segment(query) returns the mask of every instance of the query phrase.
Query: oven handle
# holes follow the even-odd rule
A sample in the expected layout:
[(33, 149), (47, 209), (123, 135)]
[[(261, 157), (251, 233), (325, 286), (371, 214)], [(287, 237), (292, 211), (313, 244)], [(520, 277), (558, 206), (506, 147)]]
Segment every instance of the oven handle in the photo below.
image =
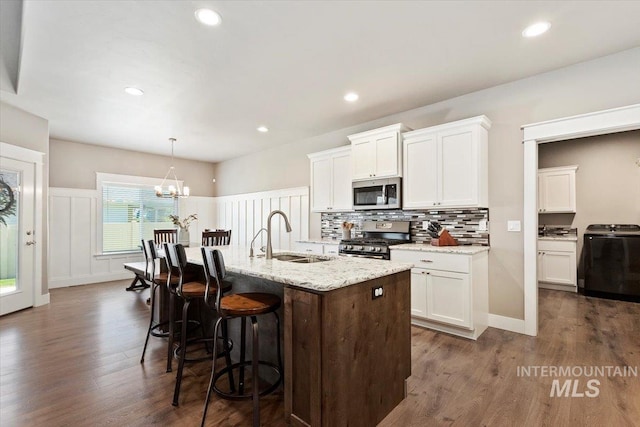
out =
[(386, 260), (383, 255), (362, 255), (356, 254), (342, 253), (337, 254), (340, 256), (351, 257), (357, 257), (362, 258), (375, 259)]

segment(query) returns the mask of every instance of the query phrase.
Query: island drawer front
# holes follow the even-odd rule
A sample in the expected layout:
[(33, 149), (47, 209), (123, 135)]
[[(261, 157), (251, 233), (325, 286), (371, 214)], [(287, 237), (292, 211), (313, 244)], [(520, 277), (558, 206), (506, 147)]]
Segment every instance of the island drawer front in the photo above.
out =
[(470, 273), (471, 256), (463, 254), (453, 254), (419, 251), (412, 251), (392, 250), (391, 255), (391, 261), (413, 263), (415, 268), (423, 268), (427, 269), (466, 273)]

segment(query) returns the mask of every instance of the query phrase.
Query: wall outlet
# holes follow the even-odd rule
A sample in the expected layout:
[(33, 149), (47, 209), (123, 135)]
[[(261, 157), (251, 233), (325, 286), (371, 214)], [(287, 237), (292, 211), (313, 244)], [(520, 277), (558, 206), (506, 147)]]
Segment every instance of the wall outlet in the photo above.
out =
[(480, 220), (477, 229), (479, 231), (488, 231), (488, 224), (487, 220)]
[(376, 287), (372, 288), (372, 300), (374, 300), (383, 296), (383, 287), (381, 286)]
[(520, 232), (521, 230), (521, 221), (517, 220), (509, 220), (507, 226), (507, 231), (512, 232)]

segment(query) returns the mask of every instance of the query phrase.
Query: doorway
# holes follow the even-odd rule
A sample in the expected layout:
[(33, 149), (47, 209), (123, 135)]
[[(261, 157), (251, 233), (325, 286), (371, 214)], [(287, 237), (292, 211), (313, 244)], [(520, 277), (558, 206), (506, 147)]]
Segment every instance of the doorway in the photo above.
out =
[(533, 336), (537, 335), (538, 327), (537, 248), (538, 220), (537, 197), (538, 144), (620, 132), (640, 129), (640, 103), (628, 106), (608, 110), (532, 124), (523, 126), (524, 162), (524, 210), (523, 214), (524, 224), (524, 312), (525, 334)]
[(39, 230), (37, 222), (40, 202), (37, 197), (41, 192), (41, 185), (38, 174), (41, 164), (33, 160), (42, 154), (2, 143), (0, 153), (0, 316), (33, 306), (35, 302), (36, 284), (40, 282), (41, 272), (39, 251), (36, 238)]

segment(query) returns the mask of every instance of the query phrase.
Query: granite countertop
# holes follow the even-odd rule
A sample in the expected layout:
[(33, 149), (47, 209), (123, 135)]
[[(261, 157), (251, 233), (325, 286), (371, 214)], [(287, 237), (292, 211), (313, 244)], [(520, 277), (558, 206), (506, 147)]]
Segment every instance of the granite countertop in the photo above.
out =
[(418, 243), (410, 243), (404, 244), (394, 245), (389, 248), (392, 250), (402, 250), (413, 251), (430, 252), (443, 253), (464, 254), (471, 255), (490, 250), (489, 246), (468, 245), (454, 246), (431, 246), (430, 244)]
[[(224, 258), (226, 271), (265, 279), (300, 288), (323, 292), (330, 291), (369, 280), (393, 274), (411, 269), (411, 264), (372, 259), (352, 257), (321, 257), (329, 261), (305, 264), (276, 260), (278, 259), (267, 260), (264, 256), (260, 257), (249, 258), (249, 248), (242, 246), (219, 246)], [(185, 248), (188, 261), (197, 264), (203, 264), (201, 251), (199, 247)], [(274, 251), (274, 254), (279, 253), (296, 253), (291, 251)], [(297, 253), (307, 258), (309, 254)]]
[(537, 240), (555, 241), (572, 241), (576, 242), (578, 240), (576, 235), (563, 235), (565, 236), (559, 235), (555, 236), (551, 236), (547, 235), (549, 236), (539, 236)]
[(305, 243), (324, 244), (336, 244), (336, 245), (340, 243), (340, 240), (336, 239), (316, 238), (314, 239), (297, 240), (296, 242), (301, 243)]

